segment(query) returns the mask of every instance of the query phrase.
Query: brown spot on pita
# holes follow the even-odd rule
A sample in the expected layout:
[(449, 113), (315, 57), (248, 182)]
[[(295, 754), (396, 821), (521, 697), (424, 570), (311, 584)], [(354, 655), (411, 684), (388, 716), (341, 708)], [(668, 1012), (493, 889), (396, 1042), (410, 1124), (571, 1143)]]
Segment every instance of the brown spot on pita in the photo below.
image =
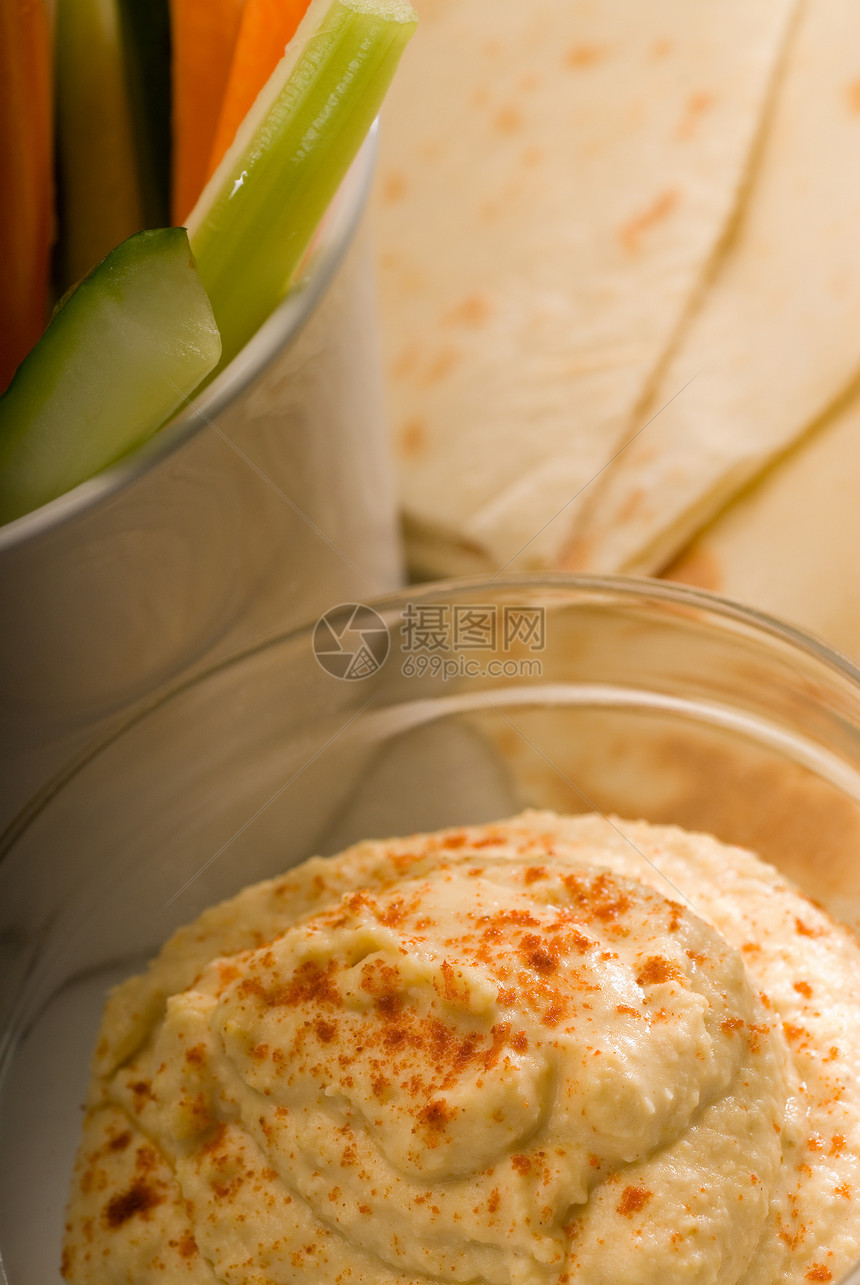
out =
[(540, 84), (540, 78), (536, 72), (528, 72), (521, 76), (519, 83), (520, 88), (526, 92), (533, 90)]
[(683, 114), (675, 136), (680, 140), (690, 139), (695, 134), (702, 119), (713, 107), (715, 103), (715, 96), (708, 92), (699, 92), (691, 94), (685, 106)]
[(495, 116), (493, 123), (495, 129), (499, 134), (510, 135), (521, 129), (523, 123), (521, 113), (513, 106), (509, 105), (500, 109)]
[(564, 62), (567, 67), (576, 70), (584, 69), (593, 66), (605, 57), (605, 51), (599, 46), (581, 44), (570, 47), (564, 55)]
[(646, 208), (625, 223), (619, 230), (619, 238), (623, 246), (632, 253), (636, 253), (640, 250), (643, 237), (651, 230), (667, 219), (676, 209), (680, 200), (680, 193), (674, 188), (660, 193)]
[(647, 493), (640, 487), (634, 487), (627, 496), (617, 515), (617, 522), (622, 523), (627, 523), (636, 517), (647, 500)]
[(478, 294), (472, 294), (465, 297), (446, 314), (443, 319), (444, 323), (472, 328), (481, 328), (489, 318), (491, 311), (490, 303), (484, 295)]
[(652, 47), (651, 53), (653, 58), (657, 60), (667, 57), (673, 50), (673, 43), (669, 40), (664, 38), (656, 41)]
[(588, 570), (590, 561), (594, 551), (594, 542), (591, 538), (584, 536), (575, 536), (562, 551), (559, 557), (557, 569), (571, 571), (583, 571)]
[(426, 386), (432, 385), (443, 379), (458, 362), (461, 355), (459, 349), (449, 345), (438, 350), (430, 359), (422, 377), (422, 384)]
[(681, 583), (713, 591), (719, 591), (722, 586), (722, 570), (720, 564), (714, 555), (706, 550), (693, 548), (683, 553), (661, 573), (661, 577)]
[(421, 354), (420, 344), (412, 343), (404, 347), (396, 357), (391, 368), (392, 374), (397, 377), (403, 377), (414, 369)]
[(399, 448), (401, 455), (408, 458), (420, 455), (424, 450), (426, 446), (427, 429), (425, 421), (417, 417), (409, 420), (402, 426), (399, 436)]
[(853, 113), (860, 114), (860, 78), (850, 83), (847, 87), (846, 93), (849, 109)]
[(521, 158), (522, 164), (527, 167), (532, 168), (541, 163), (544, 157), (544, 154), (541, 148), (536, 146), (530, 146), (524, 149)]
[(401, 171), (393, 170), (382, 176), (381, 189), (381, 197), (384, 203), (393, 204), (402, 199), (407, 190), (407, 183)]
[(479, 108), (487, 104), (490, 98), (489, 90), (484, 86), (478, 86), (472, 94), (471, 102), (473, 107)]

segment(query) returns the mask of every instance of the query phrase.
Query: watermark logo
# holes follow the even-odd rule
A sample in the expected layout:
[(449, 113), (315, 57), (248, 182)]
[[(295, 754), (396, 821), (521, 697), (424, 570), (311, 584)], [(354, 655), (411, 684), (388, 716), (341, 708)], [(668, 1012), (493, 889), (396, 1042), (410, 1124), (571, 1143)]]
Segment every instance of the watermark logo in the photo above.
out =
[[(421, 603), (408, 603), (401, 613), (399, 637), (402, 676), (407, 678), (476, 679), (540, 677), (543, 669), (539, 655), (546, 647), (545, 608), (505, 604)], [(313, 637), (313, 651), (320, 666), (339, 680), (357, 680), (368, 678), (380, 670), (389, 656), (391, 637), (385, 622), (374, 609), (353, 602), (329, 609), (317, 622)]]
[(390, 648), (390, 634), (382, 617), (373, 609), (358, 603), (337, 605), (320, 617), (315, 626), (313, 637), (313, 651), (318, 662), (325, 671), (339, 679), (353, 681), (368, 678), (379, 671), (387, 659)]
[(539, 677), (542, 673), (542, 663), (534, 653), (541, 653), (546, 647), (546, 625), (545, 608), (494, 604), (445, 604), (409, 603), (402, 613), (401, 631), (402, 673), (403, 677), (462, 678), (494, 678)]

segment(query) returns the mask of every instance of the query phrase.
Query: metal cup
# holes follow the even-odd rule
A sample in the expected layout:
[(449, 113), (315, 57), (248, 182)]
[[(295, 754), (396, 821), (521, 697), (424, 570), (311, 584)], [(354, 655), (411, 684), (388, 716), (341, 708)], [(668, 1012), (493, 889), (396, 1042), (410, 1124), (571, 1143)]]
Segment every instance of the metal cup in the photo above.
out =
[(183, 675), (255, 644), (337, 603), (396, 587), (401, 576), (392, 474), (386, 444), (370, 253), (362, 222), (376, 152), (373, 134), (354, 164), (320, 230), (303, 278), (238, 357), (187, 410), (126, 459), (37, 511), (0, 528), (0, 824), (54, 771), (94, 735)]

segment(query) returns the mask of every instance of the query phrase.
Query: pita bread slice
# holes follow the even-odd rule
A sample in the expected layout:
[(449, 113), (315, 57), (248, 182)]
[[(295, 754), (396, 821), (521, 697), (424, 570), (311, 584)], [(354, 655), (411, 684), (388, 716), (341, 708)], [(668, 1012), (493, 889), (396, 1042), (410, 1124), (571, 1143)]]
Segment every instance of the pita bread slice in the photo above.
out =
[(826, 641), (860, 661), (860, 575), (857, 568), (860, 537), (860, 393), (851, 400), (765, 474), (706, 529), (665, 572), (666, 577), (707, 588), (783, 618), (822, 637)]
[[(528, 0), (419, 0), (420, 25), (386, 107), (377, 202), (383, 327), (403, 499), (409, 526), (422, 539), (429, 571), (501, 566), (606, 462), (651, 382), (732, 215), (796, 5), (794, 0)], [(557, 521), (517, 560), (520, 566), (554, 561), (570, 527)]]
[(598, 571), (656, 572), (743, 486), (821, 417), (860, 370), (860, 5), (852, 0), (816, 0), (803, 11), (743, 218), (710, 287), (659, 384), (642, 421), (661, 411), (595, 484), (577, 524), (566, 565)]

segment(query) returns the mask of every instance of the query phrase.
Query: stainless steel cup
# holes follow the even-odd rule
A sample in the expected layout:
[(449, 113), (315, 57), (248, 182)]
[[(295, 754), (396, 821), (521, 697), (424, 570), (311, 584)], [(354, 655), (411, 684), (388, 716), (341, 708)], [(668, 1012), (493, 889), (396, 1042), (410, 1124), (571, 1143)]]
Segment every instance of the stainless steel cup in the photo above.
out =
[(401, 576), (393, 485), (386, 445), (369, 247), (362, 222), (376, 149), (373, 135), (357, 159), (320, 231), (302, 282), (227, 369), (186, 412), (119, 464), (41, 509), (0, 529), (0, 824), (88, 738), (183, 674), (255, 644), (340, 601), (394, 588)]

